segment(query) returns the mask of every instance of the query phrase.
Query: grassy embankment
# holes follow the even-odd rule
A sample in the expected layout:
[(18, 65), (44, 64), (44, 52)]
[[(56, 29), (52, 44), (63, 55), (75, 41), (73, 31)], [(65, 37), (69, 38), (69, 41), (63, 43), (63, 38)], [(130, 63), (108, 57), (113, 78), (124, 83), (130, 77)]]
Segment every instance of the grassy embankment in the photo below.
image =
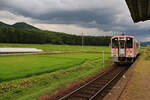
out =
[[(43, 96), (47, 94), (57, 92), (63, 85), (63, 87), (67, 87), (73, 82), (79, 80), (77, 81), (82, 81), (82, 79), (91, 75), (103, 69), (102, 66), (102, 54), (94, 53), (78, 53), (76, 54), (67, 54), (47, 55), (36, 55), (16, 56), (8, 56), (0, 57), (0, 65), (1, 63), (0, 72), (0, 100), (36, 100), (39, 96)], [(105, 54), (105, 60), (107, 60), (107, 63), (105, 63), (105, 67), (106, 67), (112, 63), (111, 61), (108, 62), (109, 57), (110, 59), (110, 54)], [(72, 47), (74, 46), (69, 46), (65, 49), (65, 45), (63, 49), (64, 50), (69, 50), (76, 48), (78, 46)], [(47, 49), (44, 50), (53, 50), (50, 48), (54, 47), (51, 45), (44, 45)], [(40, 47), (41, 45), (27, 45), (24, 47)], [(93, 47), (87, 46), (89, 47), (86, 48), (91, 48), (86, 50), (93, 50)], [(109, 48), (105, 47), (106, 50), (109, 50)], [(55, 48), (56, 52), (59, 49)], [(96, 48), (100, 48), (102, 47), (98, 47)]]

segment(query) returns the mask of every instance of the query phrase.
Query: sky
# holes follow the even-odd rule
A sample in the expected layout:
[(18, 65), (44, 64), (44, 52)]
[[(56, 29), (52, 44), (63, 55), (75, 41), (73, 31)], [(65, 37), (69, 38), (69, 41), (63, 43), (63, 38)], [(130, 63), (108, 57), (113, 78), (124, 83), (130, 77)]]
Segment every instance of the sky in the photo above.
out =
[(123, 33), (134, 36), (139, 40), (142, 41), (150, 41), (150, 21), (148, 21), (136, 23), (133, 22), (129, 11), (127, 6), (125, 0), (0, 0), (0, 21), (1, 21), (8, 24), (13, 24), (17, 22), (25, 22), (43, 30), (47, 30), (61, 32), (65, 32), (65, 33), (81, 35), (83, 33), (85, 34), (83, 35), (100, 36), (110, 36), (119, 35)]

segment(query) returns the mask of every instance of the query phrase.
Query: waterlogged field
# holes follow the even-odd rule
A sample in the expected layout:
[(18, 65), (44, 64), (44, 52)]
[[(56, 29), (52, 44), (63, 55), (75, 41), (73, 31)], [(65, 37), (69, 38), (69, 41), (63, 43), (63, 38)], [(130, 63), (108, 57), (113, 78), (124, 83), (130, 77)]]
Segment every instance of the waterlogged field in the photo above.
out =
[(7, 43), (4, 44), (0, 43), (0, 47), (17, 47), (30, 48), (34, 48), (41, 49), (45, 51), (103, 51), (104, 50), (106, 52), (110, 52), (110, 47), (106, 46), (84, 46), (83, 48), (80, 46), (76, 46), (64, 45), (60, 45), (46, 44), (5, 44)]

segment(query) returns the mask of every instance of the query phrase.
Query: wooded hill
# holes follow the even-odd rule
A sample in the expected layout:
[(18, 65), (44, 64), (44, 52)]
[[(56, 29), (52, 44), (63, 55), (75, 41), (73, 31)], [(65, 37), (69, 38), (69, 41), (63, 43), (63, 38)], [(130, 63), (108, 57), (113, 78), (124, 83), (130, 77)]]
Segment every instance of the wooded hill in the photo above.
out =
[[(82, 41), (82, 36), (72, 35), (64, 33), (49, 31), (41, 30), (33, 26), (22, 22), (23, 23), (17, 23), (13, 25), (10, 25), (0, 22), (0, 43), (18, 43), (35, 44), (44, 44), (48, 43), (53, 44), (60, 44), (77, 45), (81, 45)], [(84, 45), (97, 45), (102, 46), (109, 45), (111, 36), (84, 36)]]
[(0, 28), (3, 27), (13, 28), (20, 29), (25, 29), (23, 30), (28, 29), (26, 30), (30, 29), (34, 29), (38, 30), (39, 29), (31, 25), (27, 24), (23, 22), (19, 22), (12, 25), (6, 24), (2, 22), (0, 22)]

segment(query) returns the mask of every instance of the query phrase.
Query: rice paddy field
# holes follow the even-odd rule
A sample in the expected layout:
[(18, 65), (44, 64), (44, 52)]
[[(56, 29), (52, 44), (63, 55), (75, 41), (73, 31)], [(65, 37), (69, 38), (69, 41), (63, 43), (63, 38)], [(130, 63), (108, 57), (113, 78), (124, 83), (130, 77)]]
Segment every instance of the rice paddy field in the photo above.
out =
[[(112, 64), (110, 54), (105, 54), (105, 63), (106, 61), (104, 68), (103, 68), (102, 64), (103, 56), (101, 53), (74, 53), (72, 54), (62, 54), (40, 55), (25, 55), (19, 56), (15, 55), (11, 56), (0, 56), (0, 100), (37, 100), (41, 97), (47, 95), (47, 94), (56, 93), (63, 87), (63, 88), (68, 87), (73, 83), (76, 81), (81, 82), (79, 81), (83, 81), (83, 79), (88, 77), (100, 71)], [(57, 48), (62, 48), (63, 46), (60, 47), (57, 45), (49, 45), (47, 44), (43, 46), (39, 45), (32, 44), (30, 45), (25, 44), (25, 47), (35, 47), (49, 51), (62, 51)], [(92, 47), (89, 46), (85, 47), (87, 51), (102, 50), (106, 49), (105, 50), (109, 51), (109, 47)], [(80, 52), (81, 48), (76, 48), (80, 46), (65, 46), (62, 50), (70, 51), (75, 49), (76, 50)], [(6, 46), (4, 44), (0, 44), (4, 46), (4, 47), (15, 47), (19, 45), (19, 47), (23, 47), (23, 45), (19, 44), (6, 44)], [(93, 49), (96, 48), (98, 49)]]

